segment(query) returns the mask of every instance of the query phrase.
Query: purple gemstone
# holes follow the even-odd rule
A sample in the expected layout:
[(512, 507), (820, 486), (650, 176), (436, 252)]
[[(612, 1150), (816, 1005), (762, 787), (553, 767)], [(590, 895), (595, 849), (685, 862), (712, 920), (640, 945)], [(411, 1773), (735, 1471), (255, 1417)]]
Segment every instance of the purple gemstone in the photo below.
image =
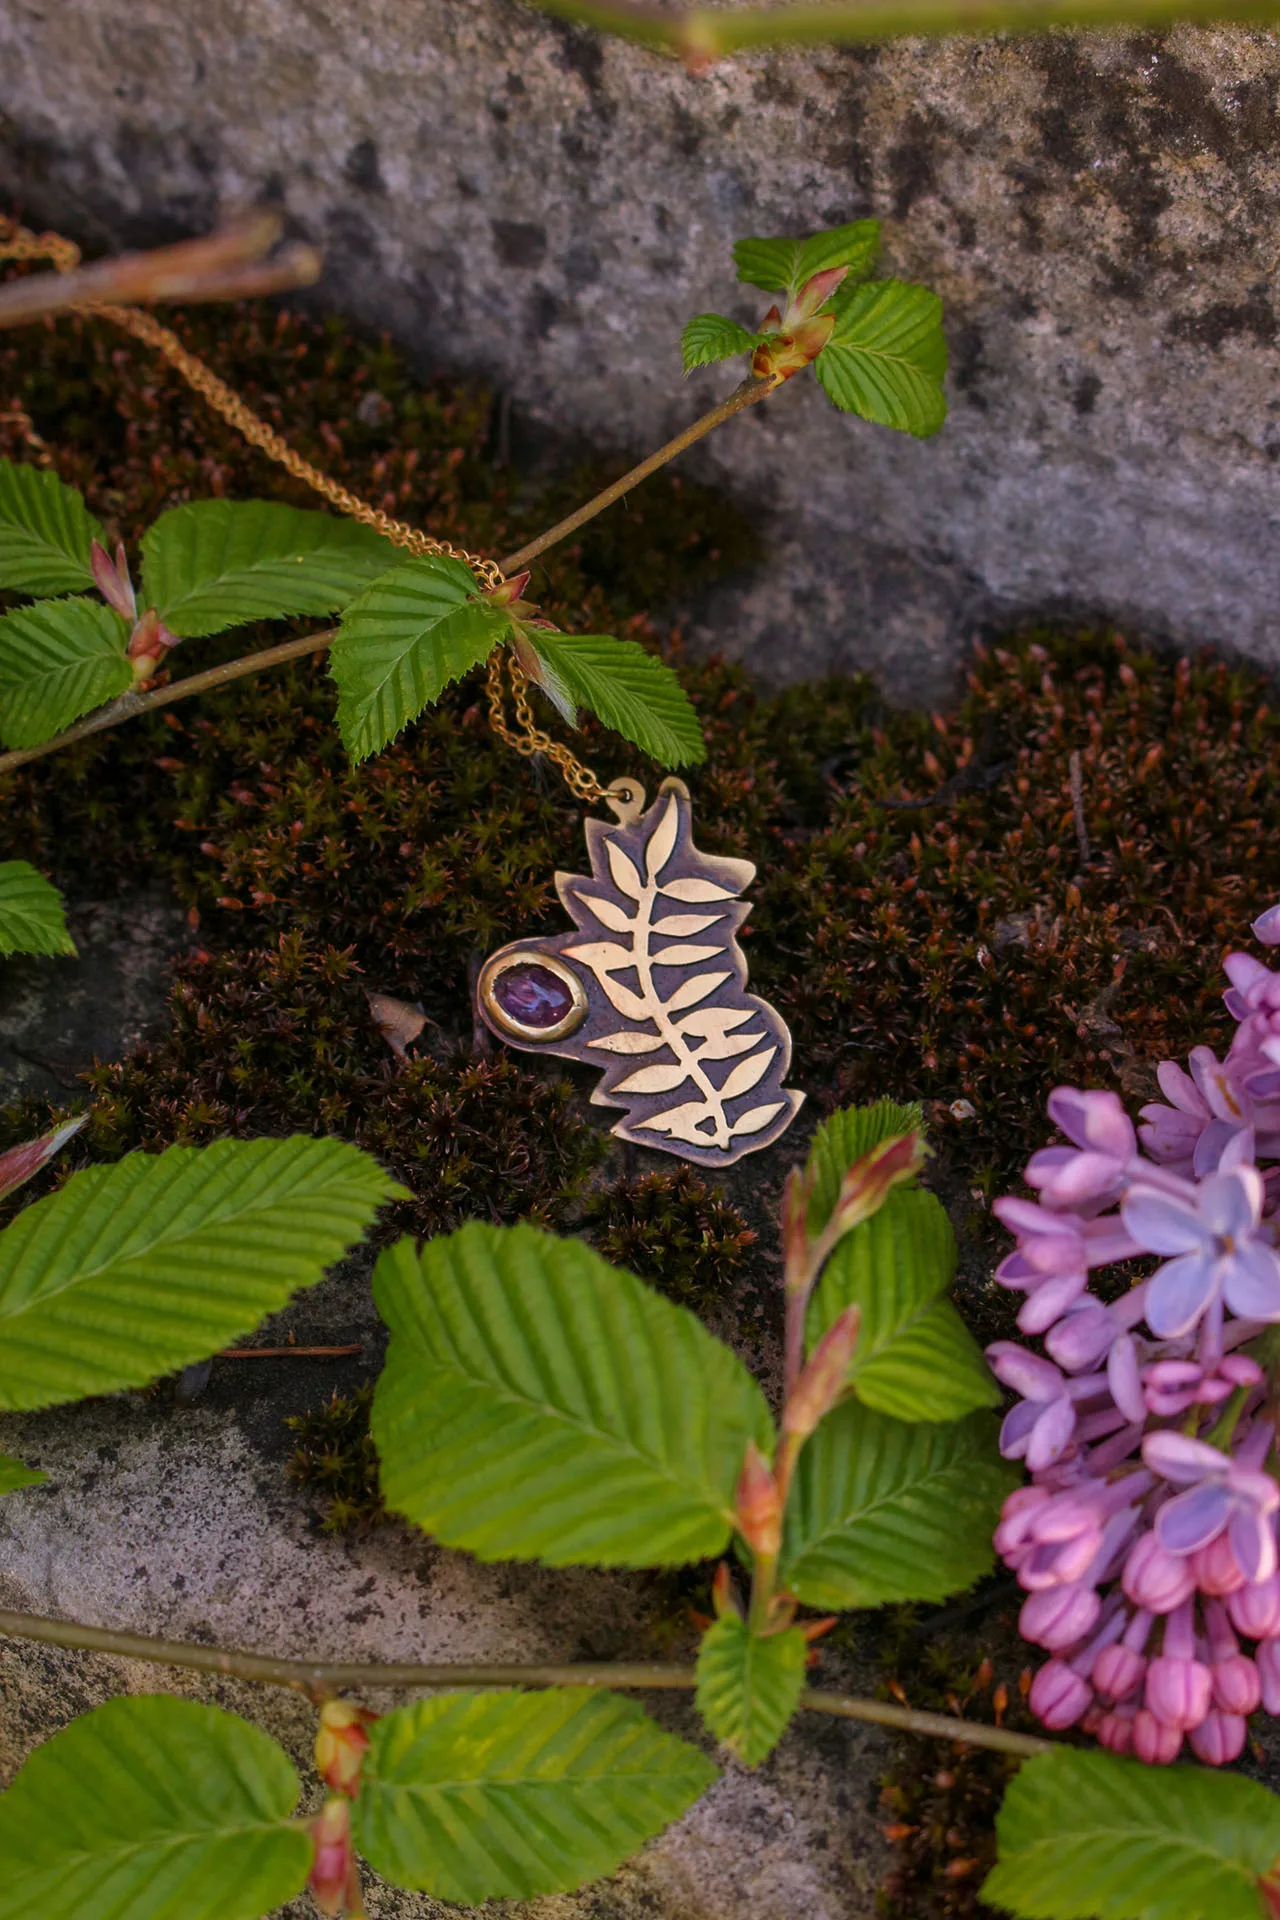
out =
[(566, 983), (547, 967), (533, 962), (517, 964), (503, 971), (494, 981), (492, 991), (497, 1004), (512, 1020), (527, 1028), (547, 1029), (558, 1025), (572, 1010), (573, 997)]

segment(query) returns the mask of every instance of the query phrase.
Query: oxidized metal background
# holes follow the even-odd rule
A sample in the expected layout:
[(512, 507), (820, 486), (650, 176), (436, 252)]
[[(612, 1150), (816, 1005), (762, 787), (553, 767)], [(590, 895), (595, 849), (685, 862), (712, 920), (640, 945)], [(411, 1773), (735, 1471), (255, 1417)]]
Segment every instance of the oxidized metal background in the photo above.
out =
[[(715, 1169), (770, 1144), (788, 1128), (805, 1096), (782, 1085), (792, 1056), (790, 1033), (775, 1009), (747, 989), (747, 962), (736, 937), (751, 908), (740, 896), (756, 875), (752, 863), (702, 854), (692, 842), (690, 797), (682, 781), (670, 779), (646, 813), (638, 788), (633, 803), (614, 802), (617, 825), (592, 818), (584, 823), (592, 875), (556, 874), (557, 892), (576, 929), (558, 936), (514, 942), (486, 961), (477, 985), (478, 1008), (492, 1031), (513, 1046), (585, 1062), (603, 1072), (593, 1102), (627, 1109), (612, 1131), (620, 1137)], [(563, 982), (561, 1013), (539, 1032), (516, 1019), (501, 1001), (513, 998), (512, 978), (538, 992), (527, 965), (542, 962)]]

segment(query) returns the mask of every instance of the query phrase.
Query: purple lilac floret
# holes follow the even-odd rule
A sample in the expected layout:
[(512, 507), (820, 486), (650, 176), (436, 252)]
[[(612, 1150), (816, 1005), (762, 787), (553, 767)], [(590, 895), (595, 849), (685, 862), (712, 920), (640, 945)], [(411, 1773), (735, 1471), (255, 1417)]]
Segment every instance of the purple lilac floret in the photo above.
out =
[[(1045, 1350), (1003, 1340), (987, 1350), (995, 1376), (1019, 1397), (1002, 1425), (1001, 1451), (1025, 1463), (1032, 1479), (1006, 1499), (994, 1545), (1027, 1594), (1019, 1620), (1023, 1636), (1051, 1655), (1032, 1680), (1031, 1707), (1051, 1730), (1081, 1725), (1111, 1750), (1168, 1765), (1188, 1742), (1199, 1760), (1219, 1766), (1239, 1757), (1253, 1711), (1280, 1714), (1280, 1575), (1276, 1424), (1280, 1413), (1256, 1350), (1280, 1314), (1280, 978), (1249, 954), (1228, 955), (1226, 1006), (1237, 1027), (1224, 1059), (1198, 1046), (1184, 1068), (1166, 1060), (1157, 1072), (1165, 1102), (1145, 1106), (1137, 1131), (1114, 1093), (1060, 1088), (1049, 1097), (1049, 1115), (1068, 1142), (1033, 1154), (1025, 1175), (1036, 1199), (999, 1199), (993, 1209), (1018, 1243), (995, 1272), (998, 1283), (1023, 1295), (1017, 1326)], [(1091, 1276), (1116, 1262), (1142, 1259), (1150, 1270), (1117, 1299), (1105, 1302), (1091, 1291)], [(1261, 944), (1280, 947), (1280, 904), (1253, 923)]]

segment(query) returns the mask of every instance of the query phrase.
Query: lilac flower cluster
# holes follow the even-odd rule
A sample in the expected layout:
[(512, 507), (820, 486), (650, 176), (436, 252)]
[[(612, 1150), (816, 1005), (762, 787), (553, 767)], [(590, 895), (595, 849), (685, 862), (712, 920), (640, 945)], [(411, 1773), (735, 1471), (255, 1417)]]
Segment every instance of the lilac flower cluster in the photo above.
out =
[[(1019, 1241), (995, 1278), (1024, 1296), (1017, 1325), (1043, 1342), (1044, 1355), (1011, 1341), (987, 1349), (996, 1377), (1021, 1396), (1002, 1427), (1003, 1454), (1025, 1462), (1032, 1480), (1007, 1498), (994, 1544), (1025, 1590), (1020, 1631), (1052, 1655), (1032, 1681), (1031, 1707), (1052, 1730), (1081, 1725), (1112, 1750), (1164, 1765), (1188, 1742), (1199, 1759), (1218, 1766), (1237, 1758), (1246, 1740), (1246, 1717), (1260, 1706), (1280, 1715), (1280, 1568), (1277, 1561), (1276, 1409), (1255, 1350), (1270, 1324), (1280, 1323), (1280, 1165), (1280, 1106), (1280, 976), (1248, 955), (1228, 955), (1226, 1006), (1238, 1026), (1225, 1060), (1198, 1046), (1187, 1071), (1167, 1061), (1157, 1071), (1165, 1102), (1143, 1107), (1138, 1133), (1113, 1092), (1058, 1089), (1049, 1099), (1049, 1115), (1071, 1143), (1035, 1153), (1025, 1175), (1039, 1200), (1001, 1199), (993, 1210)], [(1153, 1272), (1109, 1305), (1089, 1291), (1091, 1272), (1144, 1255), (1161, 1260)], [(1280, 905), (1253, 925), (1263, 945), (1280, 945)]]

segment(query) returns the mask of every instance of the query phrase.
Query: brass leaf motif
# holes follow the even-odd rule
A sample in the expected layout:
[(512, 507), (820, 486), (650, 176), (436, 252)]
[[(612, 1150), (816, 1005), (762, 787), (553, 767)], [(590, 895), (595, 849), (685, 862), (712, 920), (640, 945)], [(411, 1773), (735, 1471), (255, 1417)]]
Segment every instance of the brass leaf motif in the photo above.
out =
[(573, 969), (586, 992), (589, 1010), (581, 1025), (559, 1039), (542, 1042), (506, 1029), (498, 1009), (479, 1000), (480, 1015), (508, 1044), (589, 1063), (602, 1073), (592, 1101), (626, 1109), (612, 1130), (622, 1138), (716, 1168), (770, 1144), (789, 1126), (804, 1096), (782, 1085), (790, 1064), (790, 1033), (773, 1007), (747, 990), (747, 962), (736, 937), (751, 908), (740, 896), (755, 876), (747, 861), (703, 854), (693, 845), (689, 796), (681, 780), (664, 781), (654, 805), (642, 813), (642, 800), (616, 806), (617, 824), (592, 818), (585, 823), (591, 875), (556, 874), (557, 891), (575, 929), (559, 936), (515, 942), (487, 964), (546, 955)]

